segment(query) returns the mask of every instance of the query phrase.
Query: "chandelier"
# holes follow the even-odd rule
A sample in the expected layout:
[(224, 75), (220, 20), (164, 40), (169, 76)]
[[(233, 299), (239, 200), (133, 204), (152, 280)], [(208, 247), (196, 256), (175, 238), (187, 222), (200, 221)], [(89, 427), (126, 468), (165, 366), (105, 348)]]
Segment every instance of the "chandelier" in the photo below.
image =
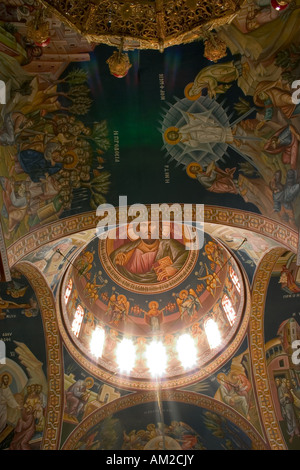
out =
[(205, 39), (211, 30), (228, 23), (235, 17), (244, 0), (92, 0), (40, 0), (43, 5), (89, 41), (98, 44), (105, 44), (119, 48), (121, 43), (124, 50), (145, 49), (152, 49), (162, 51), (168, 47), (192, 42), (198, 39)]

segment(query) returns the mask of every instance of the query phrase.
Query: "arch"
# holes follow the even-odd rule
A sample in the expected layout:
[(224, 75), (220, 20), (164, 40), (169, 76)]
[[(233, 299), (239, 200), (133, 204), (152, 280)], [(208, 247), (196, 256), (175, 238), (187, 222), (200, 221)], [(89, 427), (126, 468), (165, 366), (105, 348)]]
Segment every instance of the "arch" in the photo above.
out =
[[(298, 235), (297, 231), (288, 226), (270, 218), (254, 213), (236, 209), (231, 209), (219, 206), (204, 205), (204, 222), (230, 226), (248, 230), (257, 233), (273, 240), (284, 246), (295, 253), (297, 253), (298, 243)], [(89, 242), (96, 234), (96, 227), (99, 220), (96, 215), (96, 211), (90, 211), (53, 222), (30, 232), (24, 236), (7, 248), (8, 259), (10, 267), (30, 253), (40, 247), (49, 243), (80, 232), (91, 230)], [(116, 223), (119, 223), (119, 215), (118, 208), (116, 208)], [(149, 212), (150, 210), (150, 205), (147, 206)]]
[[(258, 450), (267, 450), (268, 446), (263, 440), (254, 427), (241, 415), (225, 404), (210, 397), (193, 392), (183, 391), (162, 391), (161, 401), (177, 402), (189, 404), (225, 416), (231, 422), (240, 428), (244, 432), (245, 432), (252, 442), (253, 449)], [(132, 394), (120, 398), (95, 411), (79, 424), (73, 432), (69, 436), (63, 445), (61, 450), (72, 450), (89, 429), (93, 427), (109, 416), (119, 411), (141, 404), (157, 402), (157, 392), (144, 392)]]
[(60, 437), (60, 429), (62, 420), (63, 406), (63, 371), (62, 348), (56, 316), (56, 309), (53, 294), (46, 280), (38, 269), (28, 262), (23, 261), (18, 263), (15, 267), (20, 272), (27, 278), (35, 293), (38, 301), (43, 323), (45, 338), (45, 343), (47, 358), (48, 392), (47, 409), (45, 421), (45, 429), (41, 449), (44, 450), (54, 450), (58, 448)]
[(286, 450), (286, 445), (276, 415), (272, 397), (267, 368), (267, 362), (264, 338), (264, 319), (265, 305), (269, 283), (275, 263), (278, 259), (285, 251), (283, 248), (274, 248), (265, 255), (257, 267), (252, 286), (252, 307), (249, 325), (249, 348), (252, 374), (252, 378), (258, 403), (264, 430), (272, 450)]

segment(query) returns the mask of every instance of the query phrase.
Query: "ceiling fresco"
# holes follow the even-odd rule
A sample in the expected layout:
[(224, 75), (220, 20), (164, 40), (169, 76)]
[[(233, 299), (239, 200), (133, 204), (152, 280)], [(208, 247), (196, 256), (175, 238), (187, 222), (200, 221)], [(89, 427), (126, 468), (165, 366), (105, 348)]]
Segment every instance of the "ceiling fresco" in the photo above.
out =
[[(93, 43), (38, 0), (5, 0), (0, 3), (0, 450), (147, 450), (156, 451), (243, 450), (300, 450), (300, 371), (295, 341), (300, 340), (300, 273), (299, 248), (300, 204), (300, 94), (296, 92), (300, 77), (300, 0), (245, 0), (230, 22), (217, 25), (210, 36), (220, 53), (217, 57), (207, 55), (209, 40), (192, 36), (188, 42), (157, 50), (135, 47), (135, 41), (124, 52), (128, 69), (122, 78), (111, 73), (109, 60), (117, 46)], [(204, 205), (203, 244), (190, 249), (180, 221), (163, 222), (158, 238), (148, 240), (120, 222), (121, 210), (142, 203), (149, 215), (153, 204)], [(110, 228), (117, 236), (98, 237), (98, 207), (115, 207), (117, 218)], [(150, 346), (154, 343), (161, 348), (159, 380), (152, 370)], [(32, 40), (31, 20), (40, 21), (48, 36), (44, 41)], [(190, 349), (186, 346), (185, 356), (179, 346), (182, 337), (191, 338)], [(121, 345), (129, 342), (131, 348), (122, 353)]]

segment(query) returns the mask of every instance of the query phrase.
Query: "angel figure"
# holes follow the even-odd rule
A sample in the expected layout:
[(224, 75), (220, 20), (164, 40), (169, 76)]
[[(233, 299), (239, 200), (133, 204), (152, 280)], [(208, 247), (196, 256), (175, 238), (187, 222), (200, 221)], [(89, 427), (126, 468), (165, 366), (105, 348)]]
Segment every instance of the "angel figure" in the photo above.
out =
[(206, 280), (206, 289), (214, 298), (216, 293), (217, 287), (221, 285), (221, 282), (217, 274), (216, 273), (210, 274), (206, 264), (205, 263), (206, 272), (206, 276), (201, 277), (197, 277), (198, 280)]
[(214, 263), (220, 265), (218, 266), (222, 267), (224, 263), (224, 257), (221, 249), (216, 243), (212, 241), (208, 241), (204, 248), (208, 259)]
[(190, 288), (189, 290), (182, 290), (179, 294), (179, 295), (176, 299), (180, 314), (180, 318), (183, 319), (184, 316), (186, 313), (190, 320), (194, 319), (197, 315), (198, 310), (202, 307), (202, 305), (197, 295), (194, 290)]
[(121, 294), (117, 296), (116, 301), (113, 301), (113, 314), (112, 319), (110, 323), (115, 323), (113, 324), (118, 325), (121, 320), (126, 321), (127, 319), (130, 307), (130, 304), (125, 295)]
[(28, 317), (35, 316), (39, 313), (38, 305), (35, 299), (29, 299), (29, 303), (17, 303), (13, 301), (2, 299), (4, 298), (0, 297), (0, 320), (5, 319), (7, 310), (16, 309), (21, 309), (21, 313)]

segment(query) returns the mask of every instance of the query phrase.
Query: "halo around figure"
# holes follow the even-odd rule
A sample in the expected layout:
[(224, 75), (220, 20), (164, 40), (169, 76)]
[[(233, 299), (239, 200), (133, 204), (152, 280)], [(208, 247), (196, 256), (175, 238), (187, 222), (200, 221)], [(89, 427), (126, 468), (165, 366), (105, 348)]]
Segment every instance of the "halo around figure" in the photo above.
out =
[(167, 128), (164, 133), (164, 138), (167, 143), (171, 145), (175, 145), (179, 143), (180, 141), (179, 129), (176, 127), (172, 126), (168, 128)]
[(186, 170), (188, 176), (194, 179), (196, 179), (198, 173), (201, 172), (202, 172), (202, 167), (199, 163), (195, 162), (191, 162), (191, 163), (187, 165)]
[(194, 82), (192, 82), (187, 85), (186, 86), (184, 90), (184, 94), (186, 98), (192, 101), (194, 101), (198, 99), (202, 94), (201, 92), (197, 94), (193, 95), (190, 95), (190, 91), (194, 84)]

